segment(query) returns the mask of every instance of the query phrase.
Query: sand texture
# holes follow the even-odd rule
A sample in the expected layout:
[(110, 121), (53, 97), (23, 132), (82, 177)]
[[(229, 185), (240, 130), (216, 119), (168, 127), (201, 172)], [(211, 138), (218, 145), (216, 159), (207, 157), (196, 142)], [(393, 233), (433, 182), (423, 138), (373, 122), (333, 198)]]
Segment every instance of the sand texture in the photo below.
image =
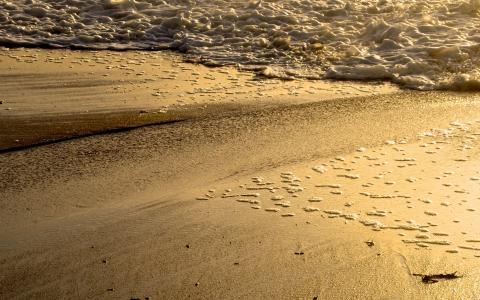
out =
[(183, 62), (178, 55), (165, 52), (132, 52), (47, 50), (29, 49), (0, 49), (0, 150), (16, 148), (62, 140), (74, 136), (81, 136), (123, 128), (162, 123), (194, 117), (212, 105), (222, 105), (221, 111), (232, 110), (241, 111), (252, 105), (255, 109), (280, 103), (305, 103), (314, 101), (393, 92), (399, 89), (387, 84), (368, 85), (349, 82), (331, 82), (305, 80), (287, 81), (263, 77), (250, 72), (242, 72), (232, 68), (212, 68)]
[[(125, 75), (121, 68), (104, 87), (91, 86), (107, 69), (95, 60), (79, 69), (69, 60), (81, 56), (104, 56), (109, 53), (64, 52), (66, 62), (58, 64), (69, 76), (55, 73), (52, 63), (44, 60), (11, 62), (27, 55), (61, 57), (56, 51), (4, 50), (1, 57), (2, 71), (14, 66), (4, 78), (17, 79), (0, 83), (4, 103), (0, 105), (0, 139), (2, 147), (0, 162), (0, 299), (332, 299), (479, 299), (480, 236), (478, 232), (478, 213), (480, 209), (480, 155), (478, 150), (480, 134), (480, 98), (475, 94), (397, 91), (385, 85), (319, 82), (266, 80), (228, 68), (210, 69), (160, 55), (162, 65), (174, 62), (178, 80), (157, 78), (149, 83), (123, 84), (130, 103), (113, 89)], [(210, 93), (195, 91), (188, 95), (189, 68), (203, 75), (215, 73), (211, 88), (233, 84), (231, 89)], [(80, 83), (84, 77), (87, 87), (62, 88), (62, 79)], [(424, 282), (421, 275), (455, 274), (434, 282)], [(132, 72), (131, 77), (153, 78), (162, 73), (150, 68), (142, 76)], [(154, 88), (166, 90), (161, 101), (151, 94)], [(327, 92), (308, 93), (325, 84), (333, 85)], [(43, 76), (48, 87), (36, 86)], [(366, 91), (350, 95), (348, 88)]]

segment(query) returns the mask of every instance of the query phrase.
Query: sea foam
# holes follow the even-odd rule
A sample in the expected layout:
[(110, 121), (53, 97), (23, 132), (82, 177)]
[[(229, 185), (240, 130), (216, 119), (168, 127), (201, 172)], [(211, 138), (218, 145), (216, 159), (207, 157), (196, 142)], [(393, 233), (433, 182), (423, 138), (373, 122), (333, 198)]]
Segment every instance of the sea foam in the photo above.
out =
[(424, 90), (440, 89), (455, 90), (480, 90), (480, 75), (477, 71), (479, 66), (480, 36), (479, 0), (463, 1), (413, 0), (397, 1), (383, 0), (373, 1), (311, 0), (261, 0), (255, 1), (187, 0), (19, 0), (0, 2), (0, 45), (12, 47), (63, 47), (87, 49), (147, 49), (152, 50), (171, 49), (185, 53), (190, 59), (210, 65), (234, 65), (255, 70), (268, 77), (369, 80), (388, 80), (408, 88)]

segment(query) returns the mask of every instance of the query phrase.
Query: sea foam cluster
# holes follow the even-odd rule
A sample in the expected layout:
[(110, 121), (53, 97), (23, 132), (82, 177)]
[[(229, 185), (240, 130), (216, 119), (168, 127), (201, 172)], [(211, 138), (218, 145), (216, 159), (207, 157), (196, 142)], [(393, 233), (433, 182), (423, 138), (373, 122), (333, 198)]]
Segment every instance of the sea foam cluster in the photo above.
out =
[(403, 1), (377, 0), (352, 1), (340, 0), (257, 0), (250, 1), (212, 0), (19, 0), (0, 2), (0, 45), (7, 46), (66, 47), (88, 49), (171, 49), (185, 53), (191, 59), (210, 65), (237, 65), (257, 70), (266, 76), (281, 77), (296, 77), (365, 80), (390, 80), (408, 88), (428, 90), (433, 89), (478, 90), (480, 86), (478, 73), (480, 46), (480, 1), (426, 0), (407, 0)]

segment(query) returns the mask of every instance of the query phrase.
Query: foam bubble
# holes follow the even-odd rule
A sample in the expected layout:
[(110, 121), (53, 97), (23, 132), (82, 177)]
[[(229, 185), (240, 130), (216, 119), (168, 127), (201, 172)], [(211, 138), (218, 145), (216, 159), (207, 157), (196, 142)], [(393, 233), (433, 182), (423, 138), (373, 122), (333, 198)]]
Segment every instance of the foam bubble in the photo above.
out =
[(323, 198), (321, 197), (313, 196), (315, 197), (311, 197), (311, 198), (307, 200), (310, 202), (319, 202), (323, 201)]
[(278, 212), (281, 210), (277, 208), (266, 208), (265, 211), (270, 212)]

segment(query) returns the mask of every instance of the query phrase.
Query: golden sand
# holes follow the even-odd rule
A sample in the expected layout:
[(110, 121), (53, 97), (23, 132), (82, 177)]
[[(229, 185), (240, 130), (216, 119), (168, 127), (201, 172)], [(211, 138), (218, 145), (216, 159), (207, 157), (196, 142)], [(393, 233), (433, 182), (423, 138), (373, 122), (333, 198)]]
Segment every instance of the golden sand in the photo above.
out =
[[(176, 299), (180, 298), (225, 299), (477, 299), (480, 257), (477, 213), (480, 209), (479, 174), (480, 98), (475, 94), (388, 92), (372, 95), (378, 85), (365, 85), (365, 94), (353, 96), (329, 91), (316, 94), (298, 88), (300, 96), (282, 95), (286, 84), (289, 88), (328, 83), (260, 81), (259, 87), (238, 86), (238, 91), (229, 76), (247, 85), (253, 74), (240, 74), (232, 69), (210, 69), (181, 62), (164, 54), (150, 54), (162, 59), (144, 72), (112, 68), (118, 78), (100, 88), (91, 85), (110, 68), (92, 57), (109, 57), (108, 53), (19, 51), (3, 51), (1, 67), (11, 66), (7, 79), (18, 73), (16, 84), (3, 82), (0, 87), (5, 102), (0, 105), (1, 139), (7, 149), (12, 143), (4, 138), (27, 139), (37, 131), (41, 137), (21, 144), (27, 148), (0, 153), (0, 298), (94, 299)], [(232, 85), (230, 90), (210, 94), (192, 90), (185, 82), (179, 84), (182, 92), (169, 91), (169, 81), (191, 78), (193, 71), (200, 77), (216, 76), (210, 86), (202, 81), (198, 86), (212, 88)], [(144, 79), (157, 77), (156, 81), (121, 85), (127, 96), (139, 95), (130, 103), (113, 89), (127, 72)], [(164, 122), (156, 115), (169, 115), (177, 121), (123, 131), (84, 136), (110, 129)], [(63, 131), (63, 137), (81, 137), (35, 147), (27, 146), (43, 139), (55, 140), (56, 129), (70, 128), (79, 132)], [(53, 64), (66, 68), (83, 66), (67, 76), (54, 73)], [(24, 58), (36, 53), (37, 62), (19, 62), (9, 54)], [(159, 104), (149, 88), (166, 89)], [(182, 106), (174, 99), (197, 99)], [(88, 55), (90, 62), (72, 63)], [(86, 86), (71, 87), (71, 82), (83, 82)], [(42, 120), (28, 128), (30, 119)], [(341, 90), (353, 84), (341, 82)], [(67, 77), (70, 87), (61, 87)], [(176, 79), (161, 78), (170, 76), (174, 70)], [(22, 123), (24, 127), (4, 127)], [(219, 103), (208, 103), (213, 96)]]

